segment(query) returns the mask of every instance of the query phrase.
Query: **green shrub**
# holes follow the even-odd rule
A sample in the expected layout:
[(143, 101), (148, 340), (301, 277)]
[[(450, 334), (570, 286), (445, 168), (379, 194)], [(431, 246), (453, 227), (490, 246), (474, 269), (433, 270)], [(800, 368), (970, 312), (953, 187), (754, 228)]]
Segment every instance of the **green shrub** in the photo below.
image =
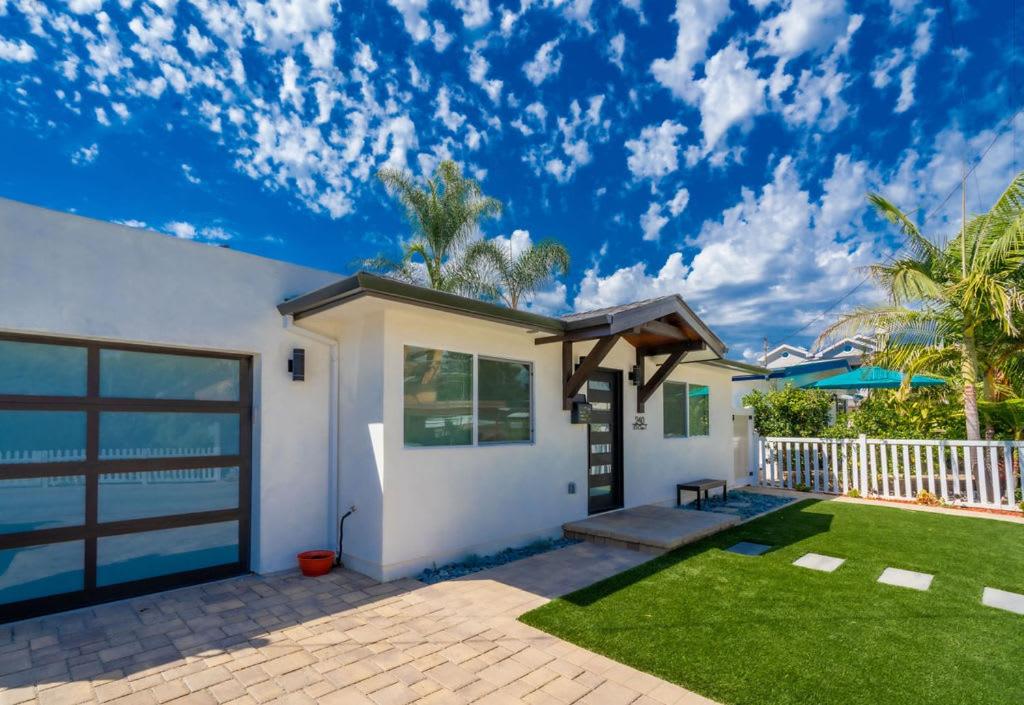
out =
[(847, 496), (854, 498), (860, 498), (861, 494), (858, 489), (854, 488), (848, 489)]
[(835, 438), (853, 438), (863, 434), (871, 438), (890, 438), (963, 439), (965, 434), (965, 416), (960, 400), (945, 389), (929, 388), (912, 389), (904, 398), (895, 390), (875, 390), (854, 410), (838, 417), (835, 424), (826, 429), (823, 435)]
[(802, 437), (819, 437), (828, 425), (832, 401), (831, 394), (822, 390), (799, 389), (788, 384), (784, 389), (765, 392), (756, 390), (743, 397), (743, 404), (754, 409), (754, 426), (760, 436)]

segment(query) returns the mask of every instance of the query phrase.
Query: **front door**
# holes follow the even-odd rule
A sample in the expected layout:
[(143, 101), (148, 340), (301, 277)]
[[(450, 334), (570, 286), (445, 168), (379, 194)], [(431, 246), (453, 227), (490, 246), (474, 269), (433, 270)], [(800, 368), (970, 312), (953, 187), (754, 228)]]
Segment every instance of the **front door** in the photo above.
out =
[(622, 382), (620, 370), (598, 370), (591, 375), (587, 384), (587, 399), (592, 405), (592, 413), (588, 429), (588, 509), (591, 514), (623, 507), (622, 468)]

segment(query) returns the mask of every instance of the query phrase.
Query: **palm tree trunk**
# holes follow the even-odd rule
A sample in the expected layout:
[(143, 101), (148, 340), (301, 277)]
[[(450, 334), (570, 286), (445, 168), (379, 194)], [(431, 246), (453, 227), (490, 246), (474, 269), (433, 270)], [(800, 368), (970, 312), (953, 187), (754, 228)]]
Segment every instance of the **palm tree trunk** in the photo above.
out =
[(977, 392), (978, 366), (977, 353), (974, 335), (970, 332), (964, 334), (964, 346), (961, 363), (961, 372), (964, 388), (963, 392), (967, 440), (980, 440), (980, 427), (977, 402)]

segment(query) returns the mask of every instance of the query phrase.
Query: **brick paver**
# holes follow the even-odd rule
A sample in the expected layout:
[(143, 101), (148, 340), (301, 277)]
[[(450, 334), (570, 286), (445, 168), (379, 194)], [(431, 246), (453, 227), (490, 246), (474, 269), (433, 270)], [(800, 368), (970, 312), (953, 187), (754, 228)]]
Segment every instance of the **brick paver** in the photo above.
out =
[(166, 705), (250, 705), (258, 703), (349, 705), (571, 704), (713, 705), (712, 701), (519, 623), (517, 617), (551, 599), (643, 562), (650, 556), (619, 548), (585, 543), (540, 555), (460, 579), (429, 586), (409, 579), (381, 585), (345, 569), (314, 580), (291, 574), (245, 577), (0, 627), (0, 705), (76, 705), (83, 703)]

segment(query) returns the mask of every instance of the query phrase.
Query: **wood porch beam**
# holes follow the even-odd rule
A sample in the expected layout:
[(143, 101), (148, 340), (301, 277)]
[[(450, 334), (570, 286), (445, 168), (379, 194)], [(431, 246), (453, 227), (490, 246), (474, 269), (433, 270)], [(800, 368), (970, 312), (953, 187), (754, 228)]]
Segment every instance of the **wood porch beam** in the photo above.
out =
[[(593, 348), (567, 380), (563, 389), (564, 404), (571, 405), (571, 400), (580, 390), (589, 377), (599, 366), (618, 340), (620, 336), (616, 334), (600, 338)], [(565, 350), (563, 346), (563, 355)]]
[(651, 379), (638, 388), (637, 395), (637, 409), (638, 413), (643, 413), (645, 403), (685, 356), (688, 352), (681, 349), (670, 354), (666, 361), (656, 370)]
[(690, 340), (677, 343), (673, 343), (661, 345), (650, 346), (643, 348), (643, 353), (647, 356), (667, 355), (676, 352), (692, 352), (706, 350), (706, 344), (702, 341), (688, 341)]
[[(641, 348), (635, 349), (636, 357), (635, 367), (636, 375), (635, 383), (638, 389), (643, 386), (645, 379), (645, 364), (646, 356)], [(644, 402), (640, 400), (638, 395), (637, 404), (637, 413), (644, 413)]]
[(571, 400), (566, 396), (564, 392), (573, 373), (572, 363), (573, 359), (572, 348), (572, 341), (563, 341), (561, 352), (561, 366), (562, 370), (561, 385), (563, 392), (563, 410), (571, 410)]

